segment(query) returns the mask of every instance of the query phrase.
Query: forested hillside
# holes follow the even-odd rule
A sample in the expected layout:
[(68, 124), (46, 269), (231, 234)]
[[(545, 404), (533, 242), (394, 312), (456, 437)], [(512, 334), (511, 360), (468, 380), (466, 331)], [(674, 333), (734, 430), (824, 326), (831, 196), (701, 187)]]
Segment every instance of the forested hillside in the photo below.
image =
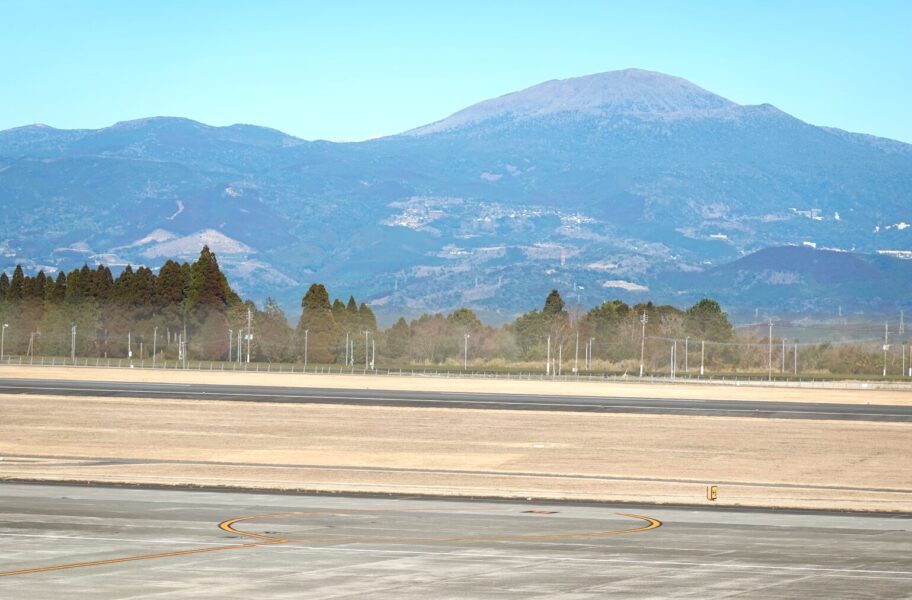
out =
[(389, 364), (437, 364), (480, 360), (489, 365), (544, 361), (548, 356), (557, 359), (565, 354), (617, 363), (638, 356), (642, 334), (641, 315), (647, 315), (646, 335), (649, 345), (663, 345), (662, 339), (687, 336), (722, 342), (733, 339), (732, 327), (717, 303), (706, 299), (686, 310), (649, 303), (631, 306), (614, 299), (583, 313), (580, 307), (569, 309), (556, 289), (548, 295), (541, 310), (527, 312), (499, 329), (485, 324), (470, 310), (462, 307), (447, 314), (425, 314), (409, 323), (401, 317), (387, 330), (379, 330), (373, 309), (352, 297), (332, 300), (325, 286), (314, 282), (302, 296), (300, 315), (294, 328), (274, 301), (268, 300), (260, 307), (242, 298), (233, 290), (214, 253), (206, 246), (192, 264), (168, 260), (158, 269), (125, 267), (116, 277), (108, 266), (84, 267), (52, 277), (41, 271), (28, 277), (18, 265), (12, 275), (0, 274), (0, 316), (4, 325), (3, 341), (5, 355), (38, 356), (65, 356), (148, 359), (177, 359), (183, 357), (180, 343), (184, 340), (188, 360), (247, 361), (248, 351), (253, 361), (364, 365), (376, 360)]

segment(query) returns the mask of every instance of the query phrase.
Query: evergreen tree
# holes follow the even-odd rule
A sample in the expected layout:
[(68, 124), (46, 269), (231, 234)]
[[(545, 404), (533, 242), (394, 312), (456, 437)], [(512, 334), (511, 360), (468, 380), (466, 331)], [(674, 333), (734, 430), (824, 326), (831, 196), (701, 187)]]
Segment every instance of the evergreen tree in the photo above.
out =
[(303, 359), (304, 354), (305, 332), (307, 330), (308, 361), (312, 363), (328, 363), (334, 361), (334, 351), (336, 344), (337, 327), (333, 315), (328, 293), (325, 287), (321, 284), (313, 283), (302, 299), (301, 305), (302, 309), (296, 332), (298, 356)]
[(553, 289), (546, 299), (542, 313), (549, 317), (558, 315), (564, 312), (565, 303), (556, 289)]
[(184, 274), (180, 265), (172, 260), (167, 260), (160, 270), (155, 283), (155, 301), (159, 308), (172, 307), (179, 306), (183, 303), (185, 294), (185, 283)]
[(345, 304), (338, 298), (334, 300), (332, 307), (332, 313), (335, 321), (338, 327), (345, 330), (349, 329), (346, 309)]
[(66, 297), (67, 281), (67, 277), (65, 273), (61, 271), (57, 276), (56, 280), (53, 285), (53, 286), (49, 292), (46, 291), (46, 300), (58, 305), (63, 303)]
[[(119, 305), (123, 307), (129, 307), (134, 305), (134, 298), (135, 294), (134, 285), (134, 272), (131, 265), (128, 264), (114, 282), (112, 292), (112, 299)], [(83, 273), (80, 273), (76, 283), (82, 291), (86, 287), (82, 285)]]
[(7, 296), (9, 301), (18, 302), (22, 300), (24, 292), (25, 277), (21, 265), (17, 264), (10, 282), (10, 284)]
[(190, 279), (187, 297), (187, 309), (192, 311), (200, 309), (222, 311), (228, 306), (229, 296), (229, 291), (227, 287), (227, 282), (220, 269), (215, 254), (210, 251), (208, 246), (203, 246), (199, 258), (190, 267)]
[(10, 286), (10, 280), (5, 271), (0, 276), (0, 302), (6, 301), (9, 294)]
[(91, 276), (91, 288), (88, 294), (102, 304), (107, 304), (111, 299), (114, 281), (112, 272), (106, 265), (99, 265)]
[(727, 315), (716, 301), (709, 299), (702, 299), (685, 312), (685, 327), (688, 334), (695, 338), (717, 341), (726, 341), (734, 337), (734, 330), (728, 319)]
[(400, 317), (398, 321), (386, 332), (386, 352), (392, 359), (400, 359), (406, 356), (408, 350), (410, 334), (410, 330), (408, 325), (404, 318)]
[(377, 323), (375, 314), (369, 306), (362, 302), (359, 307), (357, 313), (360, 326), (363, 329), (373, 332), (377, 332)]

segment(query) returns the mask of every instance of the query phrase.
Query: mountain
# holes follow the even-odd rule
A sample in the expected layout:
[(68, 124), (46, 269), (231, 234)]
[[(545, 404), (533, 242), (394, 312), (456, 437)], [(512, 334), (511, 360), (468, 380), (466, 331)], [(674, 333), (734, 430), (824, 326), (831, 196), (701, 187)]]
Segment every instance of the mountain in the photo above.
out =
[(891, 311), (896, 307), (896, 300), (912, 296), (912, 260), (881, 254), (874, 255), (822, 250), (806, 246), (786, 246), (763, 249), (734, 261), (696, 273), (671, 273), (662, 283), (667, 294), (690, 299), (710, 296), (727, 305), (744, 309), (757, 307), (795, 313), (832, 313), (833, 306), (872, 313)]
[(733, 102), (705, 90), (683, 79), (639, 69), (630, 69), (564, 80), (551, 80), (518, 92), (481, 102), (458, 112), (444, 120), (407, 132), (407, 135), (423, 135), (466, 128), (506, 120), (512, 123), (537, 120), (543, 117), (568, 113), (590, 117), (608, 117), (618, 115), (660, 115), (666, 118), (682, 117), (696, 113), (730, 108), (736, 106)]
[[(243, 295), (261, 298), (271, 294), (293, 310), (310, 281), (324, 281), (333, 293), (367, 297), (379, 311), (415, 313), (469, 305), (489, 318), (504, 319), (536, 305), (553, 286), (589, 305), (613, 296), (676, 302), (690, 295), (689, 277), (721, 278), (714, 270), (764, 248), (807, 245), (873, 257), (884, 251), (902, 257), (912, 244), (912, 146), (896, 141), (811, 125), (768, 105), (742, 106), (677, 77), (633, 69), (545, 83), (468, 107), (443, 120), (394, 136), (358, 143), (311, 142), (252, 125), (213, 127), (185, 119), (159, 117), (121, 123), (100, 130), (61, 130), (33, 125), (0, 132), (0, 268), (22, 262), (32, 268), (66, 269), (87, 262), (159, 264), (168, 253), (189, 259), (208, 242)], [(910, 302), (893, 287), (871, 282), (854, 301), (868, 309)], [(775, 288), (802, 301), (798, 286)], [(752, 299), (730, 293), (731, 303), (753, 303)], [(822, 299), (816, 310), (832, 310)]]

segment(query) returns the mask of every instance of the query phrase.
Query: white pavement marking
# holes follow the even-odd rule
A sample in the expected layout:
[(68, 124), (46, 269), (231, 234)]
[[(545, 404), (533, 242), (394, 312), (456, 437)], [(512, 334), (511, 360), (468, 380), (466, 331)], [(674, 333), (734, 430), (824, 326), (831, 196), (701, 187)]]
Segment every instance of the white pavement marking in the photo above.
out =
[(143, 540), (141, 539), (117, 538), (95, 537), (73, 536), (38, 534), (0, 533), (0, 536), (7, 537), (41, 538), (63, 540), (76, 540), (81, 541), (85, 540), (100, 541), (110, 541), (125, 542), (139, 544), (164, 544), (168, 545), (175, 544), (193, 545), (214, 546), (222, 546), (225, 542), (205, 542), (150, 539)]
[[(728, 563), (703, 563), (679, 561), (652, 561), (644, 560), (550, 556), (549, 561), (580, 562), (588, 562), (639, 565), (650, 567), (682, 567), (733, 570), (754, 570), (832, 573), (846, 576), (865, 575), (897, 575), (899, 579), (912, 579), (912, 571), (902, 571), (815, 567), (809, 567)], [(433, 556), (493, 560), (501, 558), (523, 560), (541, 560), (540, 556), (503, 554), (497, 553), (447, 552), (436, 552), (401, 550), (365, 549), (335, 546), (330, 548), (300, 545), (289, 543), (284, 545), (285, 549), (296, 549), (323, 552), (352, 552), (394, 554), (420, 556)]]

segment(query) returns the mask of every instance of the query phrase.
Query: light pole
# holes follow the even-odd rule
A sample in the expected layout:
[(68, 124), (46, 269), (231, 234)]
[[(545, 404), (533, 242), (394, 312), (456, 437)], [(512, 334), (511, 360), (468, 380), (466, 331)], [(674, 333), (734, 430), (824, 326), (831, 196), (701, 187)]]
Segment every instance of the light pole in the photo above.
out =
[(577, 329), (576, 334), (575, 348), (574, 369), (574, 374), (579, 374), (578, 365), (578, 361), (579, 339), (579, 332)]
[(464, 335), (464, 370), (467, 370), (467, 354), (468, 340), (470, 336), (470, 334), (466, 333)]
[(701, 340), (701, 357), (700, 374), (701, 378), (704, 374), (704, 368), (705, 346), (705, 340)]
[(550, 356), (550, 345), (551, 337), (549, 334), (547, 337), (547, 348), (546, 371), (546, 375), (550, 374), (551, 359)]
[(309, 329), (305, 329), (305, 333), (304, 356), (304, 366), (305, 372), (307, 367), (308, 359), (308, 341)]
[(887, 371), (887, 352), (889, 348), (888, 337), (888, 323), (885, 322), (885, 333), (883, 349), (884, 362), (883, 363), (883, 376), (886, 377)]
[(783, 373), (785, 372), (786, 352), (786, 338), (782, 338), (782, 365), (781, 372)]
[(688, 362), (688, 354), (689, 340), (689, 336), (685, 338), (685, 374), (689, 373)]
[(75, 323), (71, 326), (71, 359), (75, 367), (76, 349), (76, 337), (77, 327)]
[(769, 333), (768, 344), (769, 348), (768, 359), (768, 380), (771, 381), (772, 379), (772, 325), (773, 327), (772, 319), (769, 319), (768, 323), (769, 325)]
[(364, 330), (365, 338), (365, 371), (369, 370), (368, 369), (368, 363), (369, 355), (368, 351), (369, 345), (369, 330)]
[(592, 369), (592, 365), (594, 350), (594, 337), (590, 337), (589, 344), (588, 368), (590, 370)]
[(643, 378), (644, 364), (645, 338), (645, 327), (648, 321), (648, 315), (644, 310), (641, 317), (642, 330), (641, 339), (641, 350), (640, 371), (639, 376)]
[(8, 327), (8, 323), (4, 323), (2, 326), (2, 330), (0, 330), (0, 360), (2, 360), (4, 356), (5, 340), (5, 332)]
[[(153, 350), (152, 365), (154, 369), (156, 362), (157, 340), (157, 331), (158, 327), (156, 326), (153, 330)], [(232, 345), (229, 343), (228, 359), (231, 360), (231, 353)]]
[(251, 325), (251, 321), (252, 317), (250, 308), (248, 308), (247, 313), (247, 331), (246, 336), (247, 344), (246, 361), (249, 365), (250, 361), (250, 351), (251, 341), (253, 337), (252, 332)]

